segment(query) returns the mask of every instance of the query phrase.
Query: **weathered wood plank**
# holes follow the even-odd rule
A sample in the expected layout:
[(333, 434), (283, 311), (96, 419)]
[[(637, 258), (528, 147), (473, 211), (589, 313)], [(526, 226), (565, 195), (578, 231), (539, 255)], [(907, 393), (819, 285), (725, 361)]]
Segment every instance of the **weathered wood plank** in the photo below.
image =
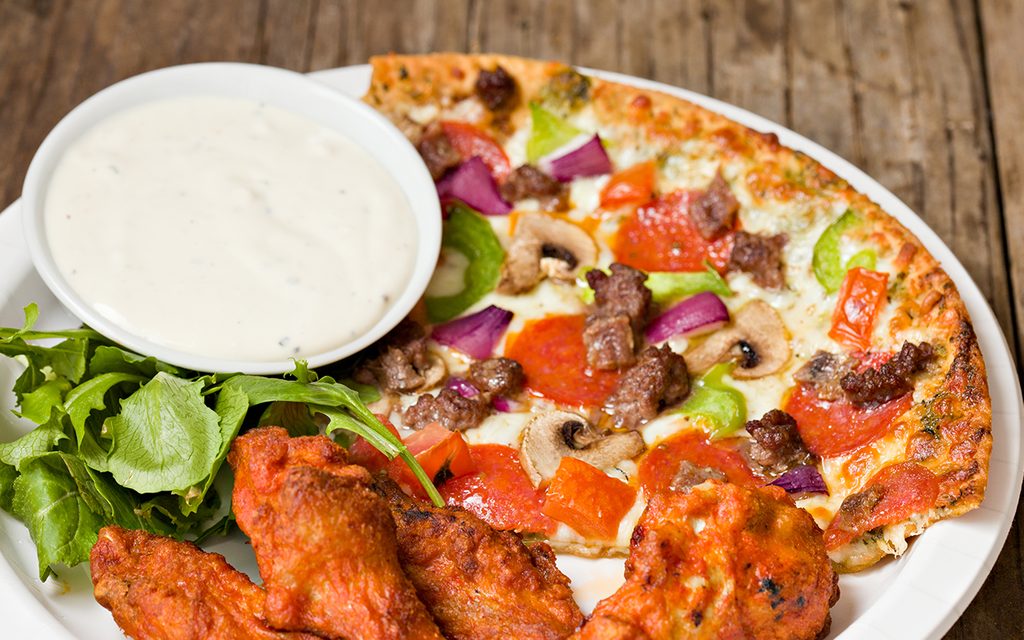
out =
[(1024, 127), (1024, 68), (1021, 64), (1021, 53), (1024, 40), (1024, 4), (1015, 0), (981, 0), (980, 12), (987, 66), (987, 86), (991, 103), (992, 129), (999, 172), (1002, 211), (1004, 215), (1003, 230), (1012, 285), (1008, 289), (1013, 297), (1017, 331), (1018, 365), (1024, 362)]
[(996, 312), (1005, 331), (1011, 327), (998, 207), (981, 81), (980, 57), (972, 7), (966, 3), (878, 1), (874, 2), (851, 2), (843, 4), (843, 35), (853, 81), (856, 135), (853, 160), (904, 200), (946, 241), (974, 278)]
[(711, 30), (709, 59), (712, 66), (710, 91), (713, 96), (759, 114), (779, 123), (788, 124), (785, 49), (783, 45), (789, 27), (786, 17), (785, 3), (768, 0), (728, 0), (730, 1), (707, 3)]
[(791, 6), (786, 46), (787, 70), (786, 84), (789, 90), (789, 127), (853, 162), (862, 163), (862, 152), (858, 147), (860, 134), (855, 116), (854, 90), (849, 61), (842, 40), (840, 18), (833, 5), (820, 2), (794, 2)]
[[(996, 159), (1001, 210), (1003, 215), (1002, 231), (1010, 282), (1006, 289), (1011, 298), (1015, 327), (1018, 371), (1022, 362), (1024, 337), (1024, 131), (1020, 128), (1024, 119), (1024, 68), (1020, 64), (1021, 44), (1024, 40), (1024, 4), (1013, 0), (982, 0), (979, 4), (979, 21), (986, 71), (986, 86), (992, 120), (991, 129)], [(995, 567), (970, 608), (966, 611), (950, 634), (951, 638), (984, 638), (1005, 635), (1006, 630), (1024, 628), (1024, 616), (1019, 605), (1024, 593), (1024, 506), (1018, 505), (1017, 517)], [(1006, 334), (1013, 347), (1013, 332)]]
[(198, 0), (161, 3), (144, 3), (131, 0), (60, 0), (54, 2), (0, 3), (0, 69), (0, 122), (6, 131), (0, 137), (0, 152), (5, 161), (0, 164), (0, 206), (6, 206), (18, 196), (28, 163), (45, 135), (70, 109), (95, 92), (123, 78), (162, 66), (206, 60), (257, 60), (257, 3), (211, 3)]

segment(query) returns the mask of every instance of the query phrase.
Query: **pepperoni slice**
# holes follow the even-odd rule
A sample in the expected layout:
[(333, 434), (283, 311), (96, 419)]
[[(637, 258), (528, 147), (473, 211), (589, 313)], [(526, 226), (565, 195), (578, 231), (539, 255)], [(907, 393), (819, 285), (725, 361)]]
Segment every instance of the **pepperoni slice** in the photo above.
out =
[(926, 468), (914, 462), (903, 462), (885, 467), (870, 479), (863, 490), (846, 498), (825, 532), (826, 548), (830, 550), (840, 547), (868, 531), (878, 527), (902, 521), (914, 514), (926, 511), (933, 506), (939, 494), (940, 485), (938, 477)]
[(754, 475), (742, 456), (731, 446), (738, 443), (740, 439), (727, 439), (710, 442), (704, 432), (688, 431), (672, 437), (660, 443), (648, 451), (639, 463), (639, 483), (648, 498), (660, 492), (667, 491), (676, 475), (681, 462), (686, 461), (698, 467), (707, 467), (720, 471), (725, 474), (729, 482), (744, 486), (758, 486), (762, 484)]
[(796, 420), (799, 433), (809, 451), (826, 458), (843, 454), (875, 441), (890, 432), (892, 423), (913, 405), (910, 393), (873, 408), (859, 408), (844, 398), (830, 401), (820, 399), (810, 385), (801, 384), (794, 389), (787, 400), (784, 410)]
[(478, 157), (487, 165), (495, 179), (500, 182), (510, 173), (511, 167), (507, 156), (502, 148), (497, 142), (481, 129), (471, 124), (457, 121), (443, 121), (441, 126), (452, 147), (465, 160), (474, 157)]
[(705, 240), (700, 234), (687, 213), (689, 207), (702, 195), (702, 191), (677, 191), (661, 196), (648, 204), (640, 207), (621, 224), (613, 242), (613, 251), (618, 261), (645, 271), (705, 271), (705, 261), (710, 261), (718, 271), (724, 273), (732, 247), (734, 234), (728, 233), (713, 241)]
[(524, 370), (526, 387), (535, 393), (562, 404), (585, 407), (601, 406), (615, 389), (619, 378), (619, 372), (592, 369), (588, 366), (583, 336), (585, 318), (581, 315), (553, 316), (527, 322), (522, 331), (513, 338), (504, 355), (519, 362)]
[(521, 465), (518, 451), (503, 445), (486, 444), (470, 446), (470, 451), (477, 469), (476, 473), (448, 480), (438, 489), (448, 504), (460, 506), (474, 514), (496, 529), (548, 534), (553, 534), (556, 525), (541, 512), (544, 501), (544, 492), (534, 487)]

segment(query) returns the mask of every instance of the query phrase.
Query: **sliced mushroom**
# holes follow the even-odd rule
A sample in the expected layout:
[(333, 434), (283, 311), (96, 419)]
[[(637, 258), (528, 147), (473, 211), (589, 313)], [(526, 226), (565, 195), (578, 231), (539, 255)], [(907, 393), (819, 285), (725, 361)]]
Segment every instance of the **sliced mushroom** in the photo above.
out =
[(545, 277), (566, 281), (574, 280), (580, 267), (595, 264), (597, 257), (597, 248), (591, 236), (584, 230), (571, 222), (541, 213), (524, 213), (519, 218), (514, 236), (502, 269), (498, 291), (507, 294), (519, 294), (530, 290)]
[(739, 364), (730, 374), (736, 379), (752, 379), (778, 372), (789, 359), (791, 352), (786, 328), (776, 310), (763, 301), (753, 299), (736, 312), (732, 326), (713, 334), (709, 338), (684, 356), (690, 372), (703, 373), (719, 362), (734, 360)]
[(570, 412), (554, 411), (536, 416), (525, 427), (521, 449), (521, 457), (524, 468), (536, 485), (553, 477), (563, 457), (571, 457), (579, 459), (598, 468), (603, 469), (625, 460), (634, 458), (645, 450), (644, 438), (635, 431), (616, 433), (602, 433), (595, 430), (583, 417)]

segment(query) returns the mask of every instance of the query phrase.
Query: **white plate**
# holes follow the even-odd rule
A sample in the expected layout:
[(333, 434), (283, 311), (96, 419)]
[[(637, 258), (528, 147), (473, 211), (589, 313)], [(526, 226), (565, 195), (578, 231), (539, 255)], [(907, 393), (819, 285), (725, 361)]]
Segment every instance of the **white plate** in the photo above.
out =
[[(956, 283), (972, 317), (988, 369), (993, 413), (993, 445), (987, 494), (982, 507), (961, 518), (937, 523), (920, 536), (902, 559), (882, 563), (859, 574), (841, 576), (842, 596), (833, 610), (832, 638), (861, 638), (909, 640), (939, 638), (965, 610), (987, 576), (1000, 551), (1015, 513), (1024, 467), (1021, 434), (1022, 407), (1019, 384), (1007, 344), (991, 310), (963, 267), (931, 229), (894, 195), (852, 165), (814, 143), (774, 123), (736, 107), (697, 94), (658, 83), (605, 72), (589, 72), (600, 77), (677, 95), (760, 131), (775, 132), (782, 143), (814, 157), (883, 207), (918, 236)], [(25, 528), (4, 513), (0, 516), (0, 618), (4, 637), (76, 638), (82, 640), (122, 638), (109, 613), (94, 602), (86, 568), (60, 572), (65, 582), (38, 583), (34, 548)], [(75, 325), (75, 318), (57, 302), (33, 270), (23, 238), (17, 202), (0, 216), (0, 326), (21, 326), (21, 308), (32, 301), (39, 303), (42, 328), (64, 328)], [(585, 611), (621, 583), (621, 560), (594, 561), (562, 556), (558, 565), (570, 576)], [(365, 65), (314, 73), (313, 78), (350, 95), (362, 95), (369, 83), (369, 67)], [(208, 545), (241, 569), (255, 576), (255, 563), (249, 547), (237, 539)], [(0, 441), (7, 441), (28, 427), (10, 415), (14, 394), (0, 395)], [(0, 359), (0, 389), (10, 389), (17, 374), (16, 366), (7, 358)]]

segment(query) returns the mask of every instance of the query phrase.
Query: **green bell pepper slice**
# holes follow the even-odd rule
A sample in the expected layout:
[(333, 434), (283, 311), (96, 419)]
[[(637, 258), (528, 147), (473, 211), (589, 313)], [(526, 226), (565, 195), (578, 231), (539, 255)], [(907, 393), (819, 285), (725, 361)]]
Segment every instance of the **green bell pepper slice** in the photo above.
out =
[(563, 146), (583, 132), (564, 119), (535, 103), (531, 102), (529, 106), (531, 114), (531, 132), (526, 144), (527, 160), (532, 163)]
[[(729, 288), (728, 284), (714, 268), (706, 262), (706, 270), (702, 272), (649, 272), (645, 285), (652, 293), (652, 300), (656, 303), (661, 304), (697, 294), (702, 292), (709, 291), (723, 297), (733, 296), (734, 292)], [(581, 288), (580, 295), (581, 300), (589, 305), (594, 299), (594, 291), (590, 288), (585, 276), (588, 268), (578, 277), (577, 282)], [(602, 269), (608, 274), (608, 269)]]
[(449, 218), (445, 221), (442, 234), (442, 247), (463, 254), (469, 261), (463, 276), (464, 288), (459, 292), (453, 295), (426, 297), (425, 302), (428, 318), (431, 323), (441, 323), (456, 317), (477, 302), (497, 286), (505, 253), (489, 221), (464, 205), (454, 205), (450, 210)]
[(722, 379), (735, 365), (731, 363), (721, 363), (713, 367), (696, 381), (690, 396), (679, 409), (680, 413), (687, 416), (705, 418), (712, 426), (711, 437), (716, 438), (725, 437), (743, 428), (746, 421), (746, 401), (741, 392), (725, 383)]
[(844, 266), (840, 253), (840, 241), (844, 233), (861, 223), (861, 219), (853, 210), (847, 209), (838, 219), (827, 227), (815, 244), (813, 251), (812, 264), (815, 277), (828, 293), (832, 293), (838, 290), (848, 270), (858, 266), (871, 270), (875, 269), (877, 255), (874, 250), (866, 249), (859, 252), (850, 258)]

